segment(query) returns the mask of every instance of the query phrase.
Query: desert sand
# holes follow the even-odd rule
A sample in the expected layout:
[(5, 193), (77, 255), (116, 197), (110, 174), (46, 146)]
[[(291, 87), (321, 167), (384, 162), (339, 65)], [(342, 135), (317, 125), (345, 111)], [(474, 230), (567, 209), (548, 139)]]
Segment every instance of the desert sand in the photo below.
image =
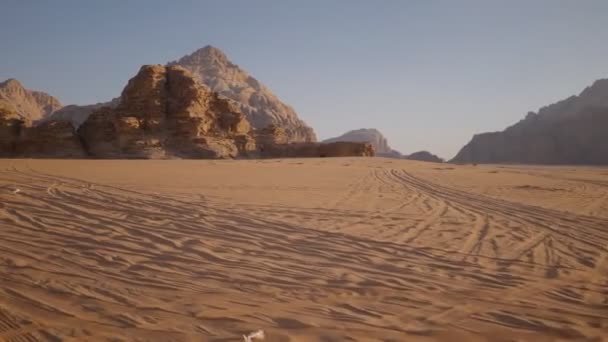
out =
[(223, 161), (192, 161), (0, 160), (0, 341), (243, 341), (242, 335), (263, 328), (267, 341), (503, 341), (605, 340), (608, 335), (608, 168), (581, 167), (495, 166), (463, 166), (374, 158)]

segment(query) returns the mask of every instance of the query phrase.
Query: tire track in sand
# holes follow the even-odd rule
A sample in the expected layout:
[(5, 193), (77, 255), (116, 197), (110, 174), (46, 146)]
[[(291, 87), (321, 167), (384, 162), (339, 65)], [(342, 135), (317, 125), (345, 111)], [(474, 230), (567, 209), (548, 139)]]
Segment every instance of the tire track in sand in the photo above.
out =
[[(571, 213), (564, 213), (496, 199), (480, 195), (466, 193), (421, 180), (404, 171), (394, 171), (395, 176), (411, 186), (461, 206), (480, 215), (492, 214), (492, 216), (500, 216), (509, 221), (518, 222), (521, 226), (532, 230), (537, 239), (544, 234), (551, 235), (556, 239), (567, 242), (575, 241), (577, 245), (572, 246), (581, 254), (594, 259), (601, 255), (608, 240), (607, 222), (604, 220), (576, 215)], [(537, 244), (524, 242), (524, 247), (517, 250), (516, 255), (523, 255)]]

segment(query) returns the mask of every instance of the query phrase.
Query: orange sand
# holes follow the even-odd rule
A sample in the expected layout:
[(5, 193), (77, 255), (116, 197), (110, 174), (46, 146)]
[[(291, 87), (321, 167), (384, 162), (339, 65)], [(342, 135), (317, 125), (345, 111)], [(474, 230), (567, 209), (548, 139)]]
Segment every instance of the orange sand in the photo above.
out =
[(0, 160), (0, 341), (187, 341), (243, 341), (240, 335), (263, 328), (269, 341), (507, 341), (600, 340), (608, 335), (608, 168), (513, 166), (458, 166), (374, 158), (341, 158), (246, 161), (106, 161)]

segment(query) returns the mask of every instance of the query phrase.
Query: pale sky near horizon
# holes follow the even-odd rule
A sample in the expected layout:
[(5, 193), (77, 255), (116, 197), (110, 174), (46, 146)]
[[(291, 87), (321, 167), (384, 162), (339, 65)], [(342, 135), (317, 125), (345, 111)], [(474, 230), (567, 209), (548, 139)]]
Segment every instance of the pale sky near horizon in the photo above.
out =
[(285, 102), (293, 106), (303, 120), (313, 127), (321, 139), (337, 136), (349, 130), (365, 127), (379, 129), (387, 138), (392, 147), (404, 153), (427, 150), (449, 159), (476, 133), (501, 130), (521, 119), (528, 112), (578, 93), (598, 79), (608, 77), (608, 0), (567, 1), (563, 0), (478, 0), (362, 1), (354, 0), (196, 1), (116, 0), (94, 1), (70, 0), (42, 1), (0, 0), (0, 79), (17, 78), (29, 89), (44, 91), (59, 98), (63, 104), (87, 104), (105, 101), (117, 96), (142, 64), (163, 64), (210, 44), (223, 50), (230, 59), (265, 84)]

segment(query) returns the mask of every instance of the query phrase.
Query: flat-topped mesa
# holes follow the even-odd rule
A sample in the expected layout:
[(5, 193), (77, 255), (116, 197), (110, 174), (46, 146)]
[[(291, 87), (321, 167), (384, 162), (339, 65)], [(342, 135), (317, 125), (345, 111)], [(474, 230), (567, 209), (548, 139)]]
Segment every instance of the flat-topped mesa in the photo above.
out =
[(279, 144), (287, 144), (289, 139), (284, 129), (276, 125), (272, 124), (262, 129), (256, 131), (256, 140), (262, 149), (264, 145)]
[(94, 112), (79, 128), (79, 132), (92, 156), (100, 158), (166, 158), (171, 157), (194, 158), (233, 158), (242, 154), (247, 156), (247, 149), (254, 149), (253, 139), (250, 135), (250, 126), (244, 116), (228, 101), (197, 82), (188, 71), (179, 66), (145, 65), (134, 78), (130, 80), (121, 95), (120, 102), (116, 108), (102, 108)]

